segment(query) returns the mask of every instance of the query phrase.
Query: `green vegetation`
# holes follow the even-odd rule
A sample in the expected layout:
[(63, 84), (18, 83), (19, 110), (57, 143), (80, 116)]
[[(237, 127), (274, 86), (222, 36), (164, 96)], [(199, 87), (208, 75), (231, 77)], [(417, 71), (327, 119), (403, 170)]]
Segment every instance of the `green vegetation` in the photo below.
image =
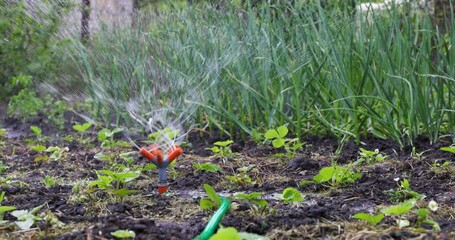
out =
[(304, 198), (301, 193), (301, 192), (294, 188), (290, 187), (289, 187), (285, 189), (284, 189), (282, 194), (279, 194), (278, 197), (280, 199), (285, 203), (298, 202), (300, 202), (304, 200)]
[(211, 148), (208, 148), (213, 154), (222, 160), (223, 160), (223, 162), (233, 157), (234, 155), (230, 147), (231, 144), (234, 143), (232, 140), (228, 140), (224, 141), (218, 141), (212, 144), (215, 145)]
[(326, 167), (322, 168), (317, 175), (314, 176), (312, 180), (304, 180), (300, 182), (300, 185), (311, 183), (319, 183), (317, 184), (329, 183), (333, 187), (341, 186), (353, 183), (361, 177), (361, 173), (357, 172), (350, 171), (350, 166), (344, 167), (334, 165), (336, 166)]
[(206, 198), (202, 198), (200, 201), (200, 208), (203, 210), (212, 210), (215, 208), (217, 208), (221, 205), (222, 201), (220, 197), (216, 192), (210, 185), (206, 184), (204, 184), (204, 188), (206, 193), (208, 197)]

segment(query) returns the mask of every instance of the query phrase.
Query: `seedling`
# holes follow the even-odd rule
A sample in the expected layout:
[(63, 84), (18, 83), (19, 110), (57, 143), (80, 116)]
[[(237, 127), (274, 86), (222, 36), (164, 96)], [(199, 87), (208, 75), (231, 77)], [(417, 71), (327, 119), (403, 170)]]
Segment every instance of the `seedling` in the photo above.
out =
[[(123, 128), (116, 128), (112, 130), (106, 129), (106, 128), (99, 131), (98, 134), (97, 140), (101, 142), (102, 143), (101, 146), (107, 148), (112, 148), (118, 146), (122, 146), (126, 145), (124, 143), (120, 141), (118, 142), (114, 140), (114, 136), (115, 134), (123, 131)], [(127, 147), (130, 144), (126, 144)]]
[(355, 165), (364, 164), (362, 163), (368, 164), (376, 162), (381, 162), (385, 160), (388, 156), (381, 154), (378, 149), (376, 149), (373, 151), (366, 150), (362, 148), (360, 148), (360, 153), (359, 151), (360, 158), (359, 156), (358, 160), (353, 163)]
[(411, 190), (409, 182), (407, 179), (403, 179), (399, 184), (397, 189), (392, 189), (388, 191), (391, 196), (392, 200), (394, 200), (400, 202), (409, 199), (413, 198), (418, 200), (421, 199), (425, 198), (425, 195), (420, 194), (412, 190)]
[(384, 217), (384, 214), (380, 213), (376, 215), (374, 215), (366, 213), (358, 213), (354, 215), (353, 218), (362, 220), (366, 221), (371, 224), (373, 225), (377, 225)]
[(40, 140), (42, 135), (42, 131), (41, 128), (40, 128), (36, 126), (30, 126), (30, 128), (37, 139)]
[(203, 210), (214, 210), (212, 209), (217, 208), (221, 205), (222, 201), (221, 198), (211, 186), (207, 184), (204, 184), (203, 186), (208, 197), (206, 198), (202, 198), (200, 201), (200, 208)]
[(254, 182), (248, 173), (250, 172), (250, 171), (258, 173), (259, 171), (256, 165), (251, 165), (249, 166), (236, 169), (237, 174), (229, 176), (226, 176), (226, 179), (231, 183), (235, 185), (239, 185), (242, 189), (243, 188), (249, 185), (255, 184), (255, 180)]
[(311, 183), (316, 183), (320, 184), (325, 183), (329, 183), (333, 187), (346, 185), (354, 182), (359, 179), (360, 179), (361, 175), (360, 173), (351, 171), (349, 166), (347, 167), (335, 166), (330, 167), (326, 167), (322, 168), (318, 174), (314, 176), (312, 180), (304, 180), (300, 182), (300, 185)]
[(88, 129), (92, 126), (92, 123), (86, 122), (88, 123), (81, 124), (77, 124), (73, 125), (73, 129), (79, 132), (80, 134), (78, 141), (82, 144), (86, 143), (90, 141), (90, 138), (85, 138), (84, 140), (84, 134), (87, 130)]
[(0, 128), (0, 147), (4, 146), (4, 142), (2, 142), (6, 139), (5, 132), (6, 134), (6, 129), (2, 128)]
[(258, 215), (265, 212), (266, 209), (268, 204), (267, 201), (261, 198), (264, 194), (264, 193), (255, 192), (247, 194), (243, 193), (238, 193), (234, 196), (241, 201), (247, 202), (253, 212)]
[(265, 138), (272, 141), (272, 144), (274, 148), (278, 149), (284, 147), (284, 148), (286, 152), (286, 156), (289, 160), (290, 159), (294, 158), (295, 154), (296, 151), (302, 149), (303, 145), (298, 138), (292, 138), (294, 139), (286, 138), (286, 136), (289, 131), (287, 127), (284, 125), (281, 126), (275, 129), (271, 129), (267, 131), (264, 135)]
[(48, 175), (46, 175), (44, 179), (42, 181), (46, 188), (49, 188), (55, 185), (56, 183), (56, 179), (55, 179)]
[(451, 145), (453, 146), (445, 147), (440, 148), (440, 150), (448, 152), (455, 154), (455, 145)]
[(278, 194), (277, 197), (277, 198), (281, 200), (286, 204), (293, 202), (300, 202), (304, 200), (304, 198), (301, 193), (301, 192), (294, 188), (290, 187), (284, 189), (282, 194)]
[(5, 194), (5, 192), (2, 192), (0, 195), (0, 225), (2, 225), (8, 222), (9, 221), (3, 220), (4, 214), (5, 212), (12, 211), (16, 209), (16, 207), (12, 206), (2, 206), (1, 204), (3, 201)]
[(152, 142), (150, 143), (160, 142), (164, 140), (173, 140), (177, 138), (180, 134), (180, 130), (174, 128), (169, 127), (165, 128), (149, 134), (148, 137), (148, 139)]
[(56, 161), (60, 160), (63, 156), (63, 153), (69, 151), (69, 148), (67, 147), (62, 148), (54, 146), (53, 146), (46, 148), (46, 152), (47, 152), (51, 153), (50, 158), (52, 160)]
[(98, 180), (92, 182), (88, 184), (88, 188), (89, 187), (97, 186), (99, 190), (103, 190), (118, 197), (119, 202), (123, 202), (125, 196), (137, 192), (137, 190), (131, 190), (126, 188), (126, 184), (130, 182), (140, 176), (140, 172), (136, 171), (130, 171), (129, 169), (125, 169), (121, 172), (115, 172), (108, 170), (103, 170), (97, 171)]
[(213, 235), (210, 239), (211, 240), (223, 240), (227, 239), (234, 240), (242, 240), (242, 238), (237, 230), (233, 227), (229, 227), (225, 228), (221, 227), (222, 228), (218, 229), (217, 233)]
[(26, 210), (16, 210), (12, 212), (11, 211), (11, 215), (17, 218), (17, 221), (14, 222), (16, 226), (20, 228), (22, 230), (29, 230), (32, 226), (37, 220), (41, 220), (41, 217), (35, 215), (46, 205), (44, 204), (41, 205), (36, 207), (31, 210), (32, 211)]
[(230, 147), (230, 145), (234, 142), (231, 140), (228, 140), (224, 141), (218, 141), (212, 144), (215, 145), (211, 148), (207, 148), (207, 150), (210, 150), (214, 155), (218, 157), (222, 160), (225, 161), (233, 157), (234, 154), (233, 153)]
[(115, 232), (111, 232), (111, 235), (117, 238), (123, 239), (124, 238), (135, 238), (136, 235), (134, 231), (130, 230), (116, 230)]
[(222, 170), (222, 169), (219, 165), (210, 163), (192, 163), (193, 167), (195, 168), (195, 172), (201, 171), (210, 172), (217, 172)]

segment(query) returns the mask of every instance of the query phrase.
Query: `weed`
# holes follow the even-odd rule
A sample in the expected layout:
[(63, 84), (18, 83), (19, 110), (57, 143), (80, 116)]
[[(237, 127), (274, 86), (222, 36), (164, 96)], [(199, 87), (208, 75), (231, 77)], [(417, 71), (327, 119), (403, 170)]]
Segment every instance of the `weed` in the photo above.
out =
[(250, 171), (254, 173), (258, 173), (259, 172), (258, 168), (254, 165), (249, 166), (236, 169), (237, 174), (229, 176), (226, 176), (226, 178), (231, 184), (241, 186), (239, 187), (243, 188), (249, 185), (255, 184), (255, 183), (249, 174)]
[(55, 146), (50, 146), (44, 151), (51, 153), (50, 158), (52, 160), (57, 161), (61, 159), (64, 155), (64, 152), (68, 152), (69, 150), (69, 148), (67, 147), (63, 147), (63, 148)]
[(358, 213), (354, 215), (353, 214), (353, 218), (366, 221), (371, 224), (374, 225), (376, 225), (384, 218), (384, 214), (380, 213), (376, 215), (374, 215), (366, 213)]
[(440, 148), (440, 150), (448, 152), (455, 154), (455, 145), (451, 145), (453, 146), (445, 147)]

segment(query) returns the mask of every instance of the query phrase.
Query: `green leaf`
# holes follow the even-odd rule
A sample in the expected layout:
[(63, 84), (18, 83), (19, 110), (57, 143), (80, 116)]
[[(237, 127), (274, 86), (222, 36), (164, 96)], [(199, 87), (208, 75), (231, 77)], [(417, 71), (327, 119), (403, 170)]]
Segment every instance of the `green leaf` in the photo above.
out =
[(285, 142), (285, 140), (280, 138), (277, 138), (273, 140), (272, 143), (273, 147), (276, 148), (280, 148), (284, 146)]
[(317, 183), (326, 182), (327, 182), (332, 179), (333, 176), (335, 172), (335, 168), (333, 167), (325, 167), (320, 170), (320, 173), (313, 177), (313, 180), (317, 182)]
[(449, 147), (444, 147), (440, 148), (440, 150), (453, 153), (455, 154), (455, 147), (453, 146)]
[(353, 218), (362, 220), (366, 221), (371, 224), (376, 225), (384, 218), (384, 214), (380, 213), (377, 215), (372, 215), (365, 213), (358, 213), (354, 215)]
[(279, 136), (278, 132), (274, 129), (271, 129), (267, 131), (264, 135), (265, 138), (268, 139), (272, 139), (279, 138)]
[(200, 204), (199, 204), (201, 209), (204, 210), (210, 210), (214, 208), (215, 206), (212, 200), (211, 200), (207, 198), (203, 198), (200, 200)]
[(212, 144), (214, 144), (214, 145), (222, 147), (226, 147), (232, 144), (234, 142), (231, 140), (228, 140), (224, 141), (218, 141)]
[(73, 124), (73, 129), (79, 132), (83, 132), (85, 131), (92, 126), (92, 124), (88, 122), (86, 123), (85, 123), (81, 125), (78, 124), (74, 125)]
[(299, 202), (303, 201), (303, 197), (301, 193), (297, 189), (290, 187), (287, 188), (283, 190), (282, 198), (285, 203), (295, 202)]
[(42, 132), (41, 128), (40, 128), (36, 126), (30, 126), (30, 128), (37, 137), (41, 136)]
[(238, 232), (235, 228), (231, 227), (227, 227), (229, 228), (220, 228), (215, 235), (214, 235), (209, 239), (212, 240), (242, 240), (242, 239)]
[(122, 198), (130, 194), (138, 192), (138, 190), (130, 190), (125, 188), (121, 188), (121, 189), (112, 190), (111, 192), (116, 195)]
[(252, 200), (252, 199), (256, 199), (264, 195), (264, 193), (256, 192), (254, 192), (249, 194), (241, 193), (237, 193), (235, 196), (236, 198)]
[(214, 203), (216, 207), (219, 207), (221, 205), (222, 201), (220, 197), (210, 185), (206, 184), (203, 185), (208, 196)]
[(115, 232), (111, 232), (111, 235), (117, 238), (135, 238), (136, 236), (135, 232), (131, 230), (116, 230)]
[(277, 128), (278, 136), (280, 138), (284, 138), (288, 133), (288, 128), (284, 125), (281, 126)]
[(407, 212), (413, 208), (416, 202), (416, 200), (415, 199), (411, 199), (402, 203), (381, 209), (381, 213), (388, 215), (401, 215)]
[(2, 128), (0, 130), (0, 136), (3, 136), (6, 131), (6, 129)]
[(145, 165), (142, 170), (145, 171), (149, 171), (157, 168), (158, 167), (154, 164), (152, 163), (148, 163), (150, 164)]
[(46, 147), (42, 145), (35, 145), (37, 146), (32, 146), (31, 149), (32, 150), (40, 153), (45, 151), (46, 149)]
[(209, 172), (214, 172), (221, 171), (222, 169), (219, 165), (215, 164), (207, 163), (195, 163), (191, 164), (198, 170), (201, 170)]

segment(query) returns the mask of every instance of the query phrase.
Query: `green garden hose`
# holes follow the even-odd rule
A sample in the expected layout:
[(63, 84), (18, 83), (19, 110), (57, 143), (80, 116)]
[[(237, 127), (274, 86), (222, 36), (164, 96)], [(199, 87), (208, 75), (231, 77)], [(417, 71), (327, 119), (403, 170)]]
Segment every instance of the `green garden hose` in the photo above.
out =
[(199, 237), (192, 239), (195, 240), (208, 240), (214, 233), (222, 219), (230, 207), (230, 202), (227, 198), (223, 197), (221, 197), (222, 202), (219, 208), (218, 209), (211, 218), (207, 224), (203, 231), (199, 236)]

